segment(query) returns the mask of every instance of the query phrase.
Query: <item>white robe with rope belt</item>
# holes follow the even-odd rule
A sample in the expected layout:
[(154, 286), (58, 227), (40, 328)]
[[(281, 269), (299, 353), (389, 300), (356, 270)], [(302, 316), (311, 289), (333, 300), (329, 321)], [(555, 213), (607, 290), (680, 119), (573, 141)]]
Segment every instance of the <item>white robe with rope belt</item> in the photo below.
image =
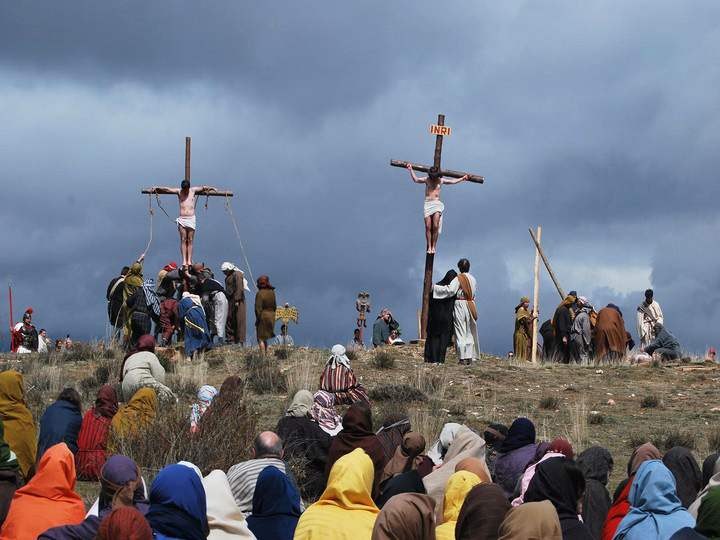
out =
[[(479, 359), (480, 355), (479, 344), (477, 334), (477, 323), (473, 318), (471, 313), (464, 293), (460, 285), (458, 277), (456, 277), (446, 286), (435, 284), (433, 290), (433, 298), (438, 299), (456, 297), (454, 308), (454, 325), (457, 355), (459, 359)], [(474, 299), (477, 289), (476, 279), (470, 273), (464, 273), (468, 279), (471, 291), (472, 299)]]

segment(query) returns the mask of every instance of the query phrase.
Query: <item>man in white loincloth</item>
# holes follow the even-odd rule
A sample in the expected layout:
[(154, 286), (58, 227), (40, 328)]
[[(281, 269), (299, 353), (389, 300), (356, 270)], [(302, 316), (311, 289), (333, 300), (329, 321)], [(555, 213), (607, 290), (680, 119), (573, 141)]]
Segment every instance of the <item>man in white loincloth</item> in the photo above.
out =
[(216, 187), (206, 186), (191, 187), (189, 180), (182, 180), (180, 188), (172, 188), (161, 186), (155, 186), (150, 188), (151, 193), (168, 194), (178, 194), (180, 209), (180, 216), (176, 219), (181, 241), (182, 269), (186, 270), (193, 264), (192, 260), (193, 252), (193, 241), (196, 228), (195, 205), (195, 195), (201, 191), (217, 191)]
[(425, 183), (425, 193), (424, 212), (427, 246), (427, 254), (434, 254), (436, 251), (436, 246), (438, 235), (442, 230), (442, 215), (444, 211), (444, 205), (440, 200), (441, 185), (446, 184), (456, 184), (468, 179), (469, 174), (457, 179), (446, 178), (441, 175), (436, 167), (431, 167), (427, 177), (417, 178), (411, 165), (409, 162), (407, 165), (414, 183)]

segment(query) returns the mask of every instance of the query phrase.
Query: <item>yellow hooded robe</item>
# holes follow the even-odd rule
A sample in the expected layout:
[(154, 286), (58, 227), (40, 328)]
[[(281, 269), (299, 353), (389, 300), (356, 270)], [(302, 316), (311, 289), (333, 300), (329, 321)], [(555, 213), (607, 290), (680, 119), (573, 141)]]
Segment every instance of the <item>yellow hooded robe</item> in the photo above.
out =
[(468, 471), (459, 471), (450, 476), (448, 481), (445, 494), (444, 502), (443, 523), (436, 528), (436, 540), (455, 540), (455, 530), (458, 517), (466, 496), (469, 491), (476, 485), (482, 483), (480, 477), (475, 474)]

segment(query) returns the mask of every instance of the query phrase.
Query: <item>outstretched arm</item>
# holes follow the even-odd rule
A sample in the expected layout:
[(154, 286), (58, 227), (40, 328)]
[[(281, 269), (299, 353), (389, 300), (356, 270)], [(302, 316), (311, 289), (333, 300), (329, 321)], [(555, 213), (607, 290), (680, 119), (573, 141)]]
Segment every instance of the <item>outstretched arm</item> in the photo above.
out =
[(149, 189), (152, 193), (165, 194), (177, 194), (180, 192), (180, 188), (172, 188), (164, 186), (154, 186), (149, 188)]
[(202, 191), (218, 191), (216, 187), (210, 186), (197, 186), (192, 188), (195, 194), (196, 193)]
[(467, 174), (460, 178), (449, 178), (443, 177), (442, 182), (442, 184), (446, 184), (450, 185), (459, 183), (463, 181), (468, 180), (469, 176), (468, 174)]
[(416, 176), (411, 164), (408, 162), (406, 166), (410, 172), (412, 178), (415, 183), (424, 183), (427, 179), (427, 177), (420, 178), (420, 179)]

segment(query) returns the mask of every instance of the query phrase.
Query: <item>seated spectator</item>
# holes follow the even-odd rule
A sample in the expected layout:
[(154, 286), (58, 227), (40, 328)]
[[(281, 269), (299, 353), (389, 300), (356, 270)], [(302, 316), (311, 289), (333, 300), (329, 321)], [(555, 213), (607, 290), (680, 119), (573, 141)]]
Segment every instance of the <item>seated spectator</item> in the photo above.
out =
[[(278, 435), (270, 431), (260, 433), (255, 437), (251, 451), (251, 459), (232, 466), (228, 471), (227, 475), (236, 504), (246, 517), (252, 514), (252, 504), (254, 492), (258, 476), (265, 467), (272, 466), (291, 477), (289, 468), (284, 460), (283, 442)], [(294, 478), (292, 478), (293, 485), (295, 483)]]
[(698, 517), (698, 511), (703, 499), (712, 488), (720, 486), (720, 453), (715, 452), (706, 458), (703, 463), (702, 474), (702, 483), (704, 486), (694, 501), (690, 506), (688, 510), (693, 517)]
[(628, 463), (627, 470), (628, 477), (619, 484), (616, 489), (614, 494), (613, 501), (602, 529), (602, 540), (612, 540), (616, 532), (618, 525), (628, 512), (630, 508), (629, 497), (629, 493), (636, 473), (640, 466), (647, 460), (660, 459), (660, 454), (656, 447), (650, 443), (645, 443), (636, 449), (633, 453)]
[(72, 453), (76, 455), (78, 448), (78, 434), (82, 425), (81, 404), (81, 397), (75, 388), (65, 388), (54, 403), (47, 407), (40, 420), (40, 433), (38, 442), (37, 459), (40, 459), (47, 449), (61, 442), (65, 442)]
[(399, 326), (388, 309), (384, 308), (383, 307), (373, 326), (373, 335), (372, 342), (374, 347), (382, 346), (387, 344), (392, 330), (397, 330)]
[(482, 435), (484, 440), (486, 441), (486, 463), (494, 481), (495, 479), (495, 461), (498, 450), (508, 433), (508, 427), (502, 424), (494, 423), (485, 428)]
[(55, 341), (55, 346), (54, 350), (57, 352), (59, 352), (63, 351), (63, 340), (59, 338), (58, 337)]
[(388, 339), (388, 344), (391, 345), (404, 345), (404, 341), (399, 337), (399, 333), (397, 329), (393, 329), (392, 331), (391, 329), (390, 335)]
[(468, 492), (475, 486), (482, 483), (482, 479), (472, 472), (464, 471), (458, 471), (451, 475), (447, 482), (443, 504), (442, 524), (438, 525), (436, 529), (436, 534), (437, 540), (455, 540), (455, 530), (459, 514)]
[(555, 508), (560, 521), (563, 538), (593, 540), (590, 532), (586, 525), (578, 518), (578, 503), (582, 498), (585, 487), (584, 477), (572, 460), (564, 457), (553, 457), (539, 464), (524, 496), (526, 502), (541, 502), (547, 500), (551, 502)]
[(583, 521), (589, 528), (593, 538), (600, 538), (603, 525), (608, 515), (611, 504), (610, 495), (606, 487), (613, 467), (613, 458), (607, 450), (598, 446), (592, 446), (581, 453), (577, 459), (577, 465), (584, 475), (586, 484), (585, 491), (582, 502), (582, 514)]
[(369, 403), (369, 399), (366, 389), (357, 379), (350, 365), (348, 357), (345, 354), (346, 350), (343, 346), (338, 344), (332, 347), (331, 352), (331, 356), (326, 363), (323, 373), (320, 380), (320, 389), (334, 394), (334, 404), (346, 404), (350, 405), (356, 402), (363, 401)]
[(434, 500), (427, 495), (408, 493), (391, 498), (378, 515), (373, 528), (371, 540), (435, 540)]
[[(139, 436), (151, 425), (157, 414), (157, 396), (154, 389), (146, 387), (138, 390), (127, 404), (121, 407), (111, 421), (111, 444), (118, 444), (122, 438), (131, 438)], [(107, 447), (114, 454), (114, 448)]]
[(715, 487), (710, 489), (699, 507), (696, 524), (694, 528), (688, 527), (684, 527), (676, 532), (669, 540), (705, 540), (709, 538), (716, 538), (720, 537), (720, 488)]
[(16, 491), (0, 535), (0, 540), (11, 540), (34, 539), (51, 527), (70, 524), (79, 524), (85, 518), (85, 509), (81, 497), (74, 492), (76, 478), (74, 460), (73, 456), (65, 443), (59, 443), (46, 451), (39, 463), (35, 476), (24, 486)]
[(155, 478), (150, 488), (150, 509), (146, 516), (156, 540), (171, 540), (176, 539), (203, 540), (207, 538), (209, 531), (205, 490), (198, 474), (191, 468), (181, 464), (171, 464), (162, 469)]
[(463, 425), (456, 423), (445, 423), (442, 429), (438, 440), (433, 444), (428, 452), (427, 456), (432, 462), (436, 466), (442, 465), (444, 457), (452, 442), (460, 429)]
[(294, 341), (292, 337), (288, 333), (288, 328), (286, 324), (281, 324), (281, 330), (280, 335), (274, 337), (274, 344), (280, 346), (294, 346)]
[(284, 417), (279, 420), (276, 428), (276, 432), (283, 442), (284, 455), (289, 459), (301, 459), (305, 461), (305, 476), (301, 482), (300, 489), (303, 498), (314, 500), (321, 494), (325, 486), (324, 475), (327, 459), (331, 444), (331, 437), (318, 424), (311, 415), (313, 400), (312, 394), (306, 390), (300, 390), (296, 394)]
[(10, 370), (0, 373), (0, 417), (4, 425), (4, 437), (9, 446), (11, 451), (15, 453), (22, 474), (27, 481), (32, 477), (35, 470), (37, 446), (35, 424), (32, 415), (24, 403), (24, 397), (25, 387), (22, 375), (14, 370)]
[(228, 376), (221, 386), (217, 396), (214, 397), (210, 405), (202, 416), (198, 426), (198, 434), (202, 437), (203, 432), (206, 428), (211, 430), (219, 426), (224, 426), (228, 415), (234, 414), (233, 409), (238, 403), (242, 403), (243, 380), (236, 376)]
[[(452, 474), (460, 470), (470, 470), (484, 481), (489, 482), (490, 478), (485, 463), (485, 442), (481, 437), (464, 425), (458, 430), (444, 457), (442, 466), (438, 468), (423, 478), (427, 493), (436, 500), (436, 518), (441, 524), (443, 511), (442, 502), (448, 480)], [(476, 458), (469, 461), (465, 458)]]
[(458, 516), (454, 533), (457, 540), (497, 539), (499, 533), (499, 529), (507, 514), (512, 507), (505, 497), (502, 488), (495, 484), (489, 483), (482, 483), (474, 486), (467, 494)]
[(39, 536), (39, 540), (59, 540), (72, 539), (93, 540), (98, 533), (101, 523), (111, 512), (114, 506), (129, 506), (137, 508), (144, 514), (149, 510), (149, 504), (146, 499), (142, 476), (138, 467), (134, 461), (126, 456), (120, 455), (113, 455), (107, 461), (102, 468), (100, 479), (101, 490), (98, 498), (97, 514), (91, 510), (82, 522), (76, 525), (64, 525), (51, 528)]
[(16, 489), (22, 485), (23, 480), (17, 459), (7, 443), (4, 439), (4, 431), (3, 422), (0, 420), (0, 528), (8, 513), (12, 499), (15, 493)]
[(702, 476), (699, 466), (692, 453), (689, 449), (681, 446), (675, 446), (666, 452), (662, 459), (662, 461), (675, 477), (677, 494), (683, 507), (687, 509), (695, 500), (701, 488)]
[(295, 532), (294, 540), (311, 540), (322, 538), (337, 540), (354, 540), (371, 538), (374, 525), (380, 511), (373, 501), (371, 494), (374, 476), (374, 468), (373, 461), (360, 447), (340, 457), (334, 464), (330, 472), (327, 487), (318, 501), (309, 507), (301, 516)]
[(313, 396), (312, 417), (325, 432), (332, 436), (336, 435), (342, 428), (342, 419), (334, 408), (335, 398), (333, 393), (322, 390), (318, 390)]
[(160, 400), (170, 399), (175, 402), (176, 398), (173, 393), (165, 384), (165, 371), (155, 354), (155, 338), (150, 335), (143, 335), (138, 339), (136, 348), (127, 353), (121, 365), (121, 374), (120, 378), (123, 394), (126, 400), (140, 388), (149, 387), (155, 390)]
[(425, 458), (422, 455), (426, 445), (424, 437), (420, 434), (416, 432), (407, 432), (404, 436), (402, 442), (397, 448), (394, 454), (388, 462), (383, 471), (381, 478), (381, 491), (386, 482), (393, 477), (418, 468)]
[(551, 502), (546, 500), (542, 502), (526, 503), (510, 509), (500, 527), (498, 539), (505, 540), (526, 540), (530, 539), (557, 540), (564, 540), (557, 512)]
[(253, 497), (252, 515), (248, 517), (248, 527), (258, 540), (292, 540), (301, 514), (299, 493), (286, 475), (274, 467), (266, 467), (258, 476)]
[(660, 323), (656, 323), (654, 329), (655, 340), (649, 345), (644, 347), (642, 351), (650, 355), (658, 354), (664, 362), (676, 359), (681, 356), (681, 351), (679, 343), (675, 337)]
[(508, 498), (512, 498), (517, 483), (523, 472), (534, 456), (536, 451), (535, 436), (535, 426), (528, 418), (517, 418), (512, 424), (505, 439), (500, 446), (495, 462), (495, 475), (496, 481), (503, 489)]
[(346, 349), (352, 351), (364, 350), (365, 348), (361, 338), (361, 332), (359, 328), (355, 328), (354, 331), (353, 339), (347, 344)]
[(207, 516), (210, 532), (207, 540), (222, 540), (234, 538), (256, 539), (249, 529), (244, 516), (237, 506), (234, 499), (226, 474), (220, 470), (214, 470), (201, 480), (206, 494), (207, 506)]
[(514, 507), (523, 503), (525, 493), (535, 473), (537, 466), (547, 460), (554, 457), (566, 457), (570, 459), (574, 459), (574, 453), (570, 443), (562, 439), (557, 439), (548, 444), (546, 450), (544, 450), (540, 456), (536, 450), (535, 459), (527, 466), (518, 483), (515, 490), (516, 496), (511, 503)]
[(704, 360), (706, 362), (717, 362), (716, 352), (714, 348), (710, 348)]
[(193, 433), (197, 432), (201, 417), (202, 417), (211, 404), (214, 398), (217, 396), (218, 392), (215, 386), (203, 385), (198, 392), (198, 403), (193, 403), (191, 410), (191, 423), (190, 432)]
[(387, 460), (390, 460), (394, 455), (396, 450), (403, 441), (403, 437), (411, 428), (409, 419), (407, 415), (399, 413), (392, 413), (385, 417), (383, 424), (377, 434), (381, 444), (384, 453)]
[(395, 476), (385, 482), (381, 489), (381, 494), (377, 501), (377, 505), (381, 510), (388, 501), (394, 496), (407, 493), (427, 494), (419, 469), (415, 469)]
[(344, 455), (348, 454), (359, 448), (363, 449), (372, 460), (375, 473), (372, 490), (373, 497), (378, 496), (380, 479), (387, 461), (383, 452), (378, 436), (373, 432), (371, 411), (369, 405), (363, 401), (350, 406), (343, 418), (343, 428), (335, 437), (329, 451), (325, 475), (328, 479), (331, 470), (336, 461)]
[(668, 538), (684, 527), (695, 527), (696, 521), (681, 504), (676, 491), (675, 480), (669, 469), (659, 460), (648, 460), (641, 464), (632, 483), (628, 499), (631, 508), (617, 527), (614, 538), (632, 540), (643, 540), (651, 538)]
[(112, 419), (119, 409), (117, 394), (114, 388), (106, 385), (99, 389), (94, 405), (84, 416), (78, 438), (78, 450), (75, 457), (78, 480), (93, 481), (97, 480), (106, 458), (107, 444), (107, 436), (109, 432)]
[(153, 533), (148, 523), (143, 514), (133, 507), (122, 506), (112, 511), (102, 522), (99, 528), (97, 540), (153, 540)]

